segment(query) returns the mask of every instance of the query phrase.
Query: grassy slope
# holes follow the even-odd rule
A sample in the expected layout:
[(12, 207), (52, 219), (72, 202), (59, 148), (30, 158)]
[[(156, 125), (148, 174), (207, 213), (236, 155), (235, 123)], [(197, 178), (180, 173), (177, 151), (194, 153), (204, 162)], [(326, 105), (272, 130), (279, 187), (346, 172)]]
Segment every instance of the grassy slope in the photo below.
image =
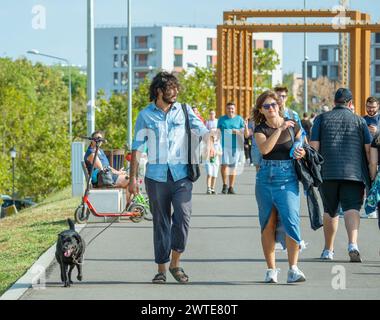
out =
[(57, 238), (57, 234), (68, 228), (66, 220), (69, 217), (73, 219), (74, 211), (77, 206), (80, 202), (80, 198), (71, 198), (71, 187), (50, 196), (42, 203), (36, 207), (23, 210), (14, 216), (8, 217), (0, 220), (0, 295), (4, 293), (10, 286), (28, 270), (31, 266), (50, 246), (54, 244)]

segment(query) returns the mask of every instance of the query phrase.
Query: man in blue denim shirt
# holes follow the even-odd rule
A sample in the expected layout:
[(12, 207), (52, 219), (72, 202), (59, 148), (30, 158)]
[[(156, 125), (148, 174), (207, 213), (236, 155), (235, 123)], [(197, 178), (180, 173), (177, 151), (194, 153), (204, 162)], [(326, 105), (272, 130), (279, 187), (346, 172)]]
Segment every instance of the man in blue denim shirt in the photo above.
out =
[[(130, 168), (130, 183), (129, 190), (133, 195), (139, 192), (137, 181), (138, 164), (140, 156), (146, 146), (148, 159), (145, 177), (145, 184), (150, 203), (153, 220), (154, 244), (155, 261), (158, 265), (158, 272), (153, 279), (152, 283), (166, 283), (166, 263), (170, 261), (169, 271), (178, 282), (186, 283), (189, 279), (180, 265), (180, 256), (184, 252), (187, 240), (191, 211), (192, 183), (188, 178), (188, 166), (187, 137), (185, 125), (185, 116), (181, 104), (176, 102), (179, 86), (178, 81), (174, 75), (166, 72), (160, 72), (153, 79), (150, 88), (150, 97), (151, 103), (139, 113), (135, 126), (135, 134), (132, 146), (132, 156)], [(208, 130), (190, 107), (186, 105), (191, 130), (197, 136), (208, 140)], [(198, 150), (197, 145), (199, 139), (192, 139), (192, 151)], [(173, 214), (170, 212), (173, 205)]]

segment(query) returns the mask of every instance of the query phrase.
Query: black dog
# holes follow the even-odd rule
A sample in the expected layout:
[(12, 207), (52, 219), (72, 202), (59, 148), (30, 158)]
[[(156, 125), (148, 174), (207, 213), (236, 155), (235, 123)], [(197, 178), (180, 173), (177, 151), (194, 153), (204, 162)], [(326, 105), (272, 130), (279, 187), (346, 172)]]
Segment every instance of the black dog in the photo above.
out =
[(71, 219), (67, 219), (70, 229), (62, 232), (58, 236), (58, 238), (55, 255), (57, 260), (60, 265), (61, 275), (61, 279), (64, 284), (64, 287), (69, 287), (73, 283), (71, 280), (71, 273), (75, 266), (77, 266), (78, 272), (77, 280), (82, 281), (82, 268), (83, 256), (85, 249), (85, 243), (79, 234), (75, 231), (75, 227), (73, 222)]

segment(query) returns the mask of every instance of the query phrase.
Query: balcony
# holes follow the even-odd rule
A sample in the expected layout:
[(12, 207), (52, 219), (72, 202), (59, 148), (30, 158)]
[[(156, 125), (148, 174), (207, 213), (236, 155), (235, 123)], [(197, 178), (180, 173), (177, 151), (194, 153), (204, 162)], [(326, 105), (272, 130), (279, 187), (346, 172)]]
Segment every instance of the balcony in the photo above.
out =
[(133, 48), (133, 52), (138, 53), (152, 53), (156, 51), (156, 49), (152, 47), (144, 46), (136, 46), (134, 47)]
[(154, 70), (155, 66), (147, 64), (139, 63), (135, 63), (137, 64), (133, 65), (133, 69), (136, 71), (149, 71)]

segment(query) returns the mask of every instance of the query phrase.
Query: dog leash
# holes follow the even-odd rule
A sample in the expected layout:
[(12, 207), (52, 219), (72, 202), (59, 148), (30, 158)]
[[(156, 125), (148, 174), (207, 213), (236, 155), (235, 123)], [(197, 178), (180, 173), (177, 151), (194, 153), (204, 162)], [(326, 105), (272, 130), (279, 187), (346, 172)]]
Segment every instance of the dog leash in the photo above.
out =
[(94, 237), (86, 244), (86, 247), (89, 247), (92, 242), (101, 234), (105, 231), (115, 222), (116, 222), (117, 219), (118, 221), (118, 217), (116, 217), (113, 219), (114, 220), (110, 222), (108, 226), (107, 226)]

